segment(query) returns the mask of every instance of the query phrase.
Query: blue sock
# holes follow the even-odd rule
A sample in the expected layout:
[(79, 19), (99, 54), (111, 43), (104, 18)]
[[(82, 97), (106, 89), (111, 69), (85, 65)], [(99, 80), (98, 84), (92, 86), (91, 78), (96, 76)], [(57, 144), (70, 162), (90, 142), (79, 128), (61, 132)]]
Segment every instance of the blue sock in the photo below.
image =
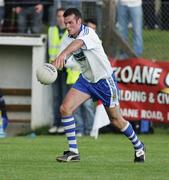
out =
[(69, 146), (69, 150), (78, 154), (77, 142), (75, 132), (75, 121), (73, 116), (65, 116), (67, 117), (62, 117), (62, 122), (64, 127), (65, 133), (66, 134)]
[(132, 143), (134, 147), (135, 151), (139, 151), (139, 150), (143, 149), (143, 145), (139, 139), (138, 139), (137, 135), (136, 135), (134, 130), (133, 129), (132, 125), (128, 122), (127, 121), (127, 125), (120, 131), (127, 137), (128, 137), (128, 138)]

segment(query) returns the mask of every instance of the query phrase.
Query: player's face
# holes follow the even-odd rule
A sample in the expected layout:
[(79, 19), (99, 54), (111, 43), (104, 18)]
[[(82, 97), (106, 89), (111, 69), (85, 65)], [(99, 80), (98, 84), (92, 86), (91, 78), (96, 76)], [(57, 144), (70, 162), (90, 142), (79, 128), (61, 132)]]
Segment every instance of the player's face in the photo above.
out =
[(77, 36), (80, 30), (81, 24), (81, 19), (76, 17), (73, 13), (72, 15), (65, 17), (64, 20), (68, 33), (73, 36)]

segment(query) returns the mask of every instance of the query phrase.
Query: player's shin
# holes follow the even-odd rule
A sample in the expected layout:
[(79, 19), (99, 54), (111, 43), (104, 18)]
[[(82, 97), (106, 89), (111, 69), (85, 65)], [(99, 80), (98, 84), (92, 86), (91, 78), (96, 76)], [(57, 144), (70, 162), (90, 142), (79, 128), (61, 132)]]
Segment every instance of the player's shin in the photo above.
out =
[(62, 117), (62, 121), (64, 128), (66, 136), (68, 141), (69, 147), (69, 151), (74, 152), (78, 154), (77, 142), (76, 138), (75, 127), (75, 121), (73, 116), (64, 116), (66, 117)]
[(128, 138), (132, 143), (134, 147), (135, 151), (138, 151), (144, 148), (144, 146), (141, 141), (140, 141), (135, 133), (135, 132), (132, 126), (128, 121), (126, 125), (122, 130), (121, 128), (121, 132), (127, 137), (128, 137)]

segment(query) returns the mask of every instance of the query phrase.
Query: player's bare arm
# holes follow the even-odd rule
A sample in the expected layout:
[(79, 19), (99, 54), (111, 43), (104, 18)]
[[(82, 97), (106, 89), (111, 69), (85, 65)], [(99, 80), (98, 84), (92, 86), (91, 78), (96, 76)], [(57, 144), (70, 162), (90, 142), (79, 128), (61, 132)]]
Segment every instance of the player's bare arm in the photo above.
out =
[(83, 40), (78, 39), (76, 40), (75, 40), (66, 47), (59, 55), (52, 64), (58, 69), (62, 69), (64, 67), (65, 63), (65, 61), (67, 58), (68, 57), (74, 52), (81, 48), (84, 44)]

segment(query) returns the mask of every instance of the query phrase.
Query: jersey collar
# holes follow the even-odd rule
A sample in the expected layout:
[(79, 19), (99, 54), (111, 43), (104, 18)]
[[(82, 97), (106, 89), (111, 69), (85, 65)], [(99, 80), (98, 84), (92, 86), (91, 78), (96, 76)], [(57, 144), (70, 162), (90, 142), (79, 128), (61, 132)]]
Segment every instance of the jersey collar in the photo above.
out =
[(80, 30), (77, 36), (75, 37), (71, 35), (68, 35), (68, 37), (76, 39), (76, 38), (81, 32), (84, 28), (84, 26), (85, 25), (81, 24)]

